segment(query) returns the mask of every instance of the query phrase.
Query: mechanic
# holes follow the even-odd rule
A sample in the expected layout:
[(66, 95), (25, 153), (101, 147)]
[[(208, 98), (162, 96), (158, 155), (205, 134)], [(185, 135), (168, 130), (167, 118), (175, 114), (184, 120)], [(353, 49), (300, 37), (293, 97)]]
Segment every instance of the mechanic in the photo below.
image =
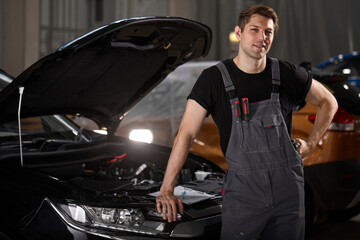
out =
[[(264, 5), (255, 5), (240, 12), (238, 24), (235, 28), (235, 33), (239, 43), (238, 55), (234, 58), (225, 60), (214, 66), (204, 70), (195, 84), (188, 98), (186, 109), (175, 140), (159, 195), (156, 200), (157, 211), (163, 213), (163, 218), (171, 222), (176, 220), (177, 206), (180, 213), (183, 214), (182, 201), (174, 196), (173, 192), (179, 172), (184, 163), (190, 147), (198, 133), (206, 116), (211, 114), (218, 128), (221, 148), (227, 161), (228, 167), (225, 177), (222, 210), (222, 239), (293, 239), (304, 239), (305, 218), (303, 164), (302, 159), (314, 148), (329, 125), (337, 109), (337, 102), (330, 92), (312, 77), (311, 73), (300, 67), (289, 62), (268, 57), (267, 56), (278, 28), (278, 19), (274, 10)], [(296, 148), (290, 139), (292, 109), (297, 103), (304, 100), (318, 107), (315, 124), (307, 140), (295, 139)]]

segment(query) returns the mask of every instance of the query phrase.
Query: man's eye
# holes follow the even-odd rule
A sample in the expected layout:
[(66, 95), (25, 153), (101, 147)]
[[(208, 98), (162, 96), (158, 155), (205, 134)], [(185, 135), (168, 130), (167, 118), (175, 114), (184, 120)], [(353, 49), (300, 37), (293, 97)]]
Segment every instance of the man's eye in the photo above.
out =
[(264, 33), (268, 36), (271, 36), (272, 34), (272, 32), (271, 31), (267, 31)]

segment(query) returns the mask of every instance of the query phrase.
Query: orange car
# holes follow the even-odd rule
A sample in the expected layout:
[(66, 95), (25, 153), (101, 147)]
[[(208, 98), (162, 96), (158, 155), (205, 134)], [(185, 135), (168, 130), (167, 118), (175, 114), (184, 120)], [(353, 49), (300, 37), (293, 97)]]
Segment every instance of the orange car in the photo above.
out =
[[(331, 91), (338, 101), (339, 108), (332, 121), (328, 129), (322, 137), (315, 148), (304, 160), (305, 170), (304, 169), (306, 188), (306, 199), (308, 218), (313, 219), (314, 215), (319, 222), (330, 218), (334, 220), (346, 220), (356, 215), (360, 212), (360, 106), (360, 93), (359, 89), (349, 83), (340, 75), (321, 75), (314, 73), (314, 78), (318, 79), (326, 87)], [(316, 112), (317, 108), (307, 103), (303, 105), (293, 116), (292, 136), (306, 139), (309, 135), (316, 117)]]
[[(347, 219), (360, 213), (360, 90), (349, 84), (342, 75), (314, 73), (314, 77), (324, 84), (335, 95), (340, 107), (330, 126), (313, 151), (304, 159), (305, 171), (306, 209), (307, 223), (312, 223), (316, 216), (316, 221), (323, 221), (330, 218)], [(116, 134), (127, 137), (133, 130), (148, 131), (152, 134), (152, 143), (171, 146), (179, 125), (186, 103), (186, 98), (199, 75), (203, 69), (215, 64), (217, 62), (196, 62), (184, 64), (172, 73), (125, 116)], [(228, 167), (220, 148), (217, 128), (210, 115), (205, 121), (195, 141), (191, 147), (190, 152), (201, 156), (215, 163), (225, 171)], [(309, 135), (316, 117), (316, 107), (304, 102), (298, 105), (294, 110), (292, 128), (292, 138), (298, 137), (305, 140)]]

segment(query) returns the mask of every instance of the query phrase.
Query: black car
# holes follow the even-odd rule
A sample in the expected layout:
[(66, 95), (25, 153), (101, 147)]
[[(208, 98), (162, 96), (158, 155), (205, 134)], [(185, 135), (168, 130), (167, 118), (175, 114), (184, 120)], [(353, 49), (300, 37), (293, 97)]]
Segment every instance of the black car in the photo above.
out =
[[(11, 239), (157, 239), (202, 237), (207, 238), (218, 237), (221, 224), (221, 194), (223, 170), (206, 159), (190, 154), (178, 178), (178, 185), (199, 193), (208, 193), (209, 197), (202, 201), (185, 205), (184, 215), (178, 216), (178, 221), (168, 224), (155, 209), (155, 192), (159, 190), (171, 148), (138, 142), (113, 135), (127, 111), (178, 66), (188, 61), (207, 55), (211, 42), (211, 31), (207, 26), (183, 18), (154, 17), (121, 20), (95, 30), (73, 41), (35, 63), (13, 80), (3, 71), (0, 75), (0, 169), (1, 192), (0, 209), (1, 213), (0, 238)], [(84, 116), (97, 124), (99, 131), (85, 130), (72, 120), (77, 116)], [(194, 174), (198, 169), (210, 173), (205, 180), (196, 180)]]

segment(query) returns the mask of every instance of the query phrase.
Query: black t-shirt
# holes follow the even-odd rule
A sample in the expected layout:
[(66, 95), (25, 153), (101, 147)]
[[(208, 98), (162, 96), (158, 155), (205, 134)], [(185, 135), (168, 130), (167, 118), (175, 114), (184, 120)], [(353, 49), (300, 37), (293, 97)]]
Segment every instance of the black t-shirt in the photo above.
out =
[[(187, 99), (193, 99), (205, 109), (207, 110), (207, 115), (211, 114), (217, 126), (220, 137), (220, 145), (223, 153), (225, 154), (230, 136), (232, 123), (231, 107), (228, 95), (226, 92), (220, 71), (215, 65), (204, 70), (198, 79)], [(279, 59), (281, 85), (280, 86), (280, 101), (283, 115), (286, 122), (289, 133), (291, 129), (292, 109), (297, 103), (304, 100), (310, 88), (312, 81), (312, 77), (310, 73), (303, 68)], [(261, 73), (253, 74), (248, 74), (239, 69), (233, 61), (233, 59), (228, 59), (223, 61), (235, 86), (236, 94), (239, 99), (246, 97), (249, 99), (250, 103), (270, 99), (272, 87), (271, 60), (267, 58), (266, 68)]]

